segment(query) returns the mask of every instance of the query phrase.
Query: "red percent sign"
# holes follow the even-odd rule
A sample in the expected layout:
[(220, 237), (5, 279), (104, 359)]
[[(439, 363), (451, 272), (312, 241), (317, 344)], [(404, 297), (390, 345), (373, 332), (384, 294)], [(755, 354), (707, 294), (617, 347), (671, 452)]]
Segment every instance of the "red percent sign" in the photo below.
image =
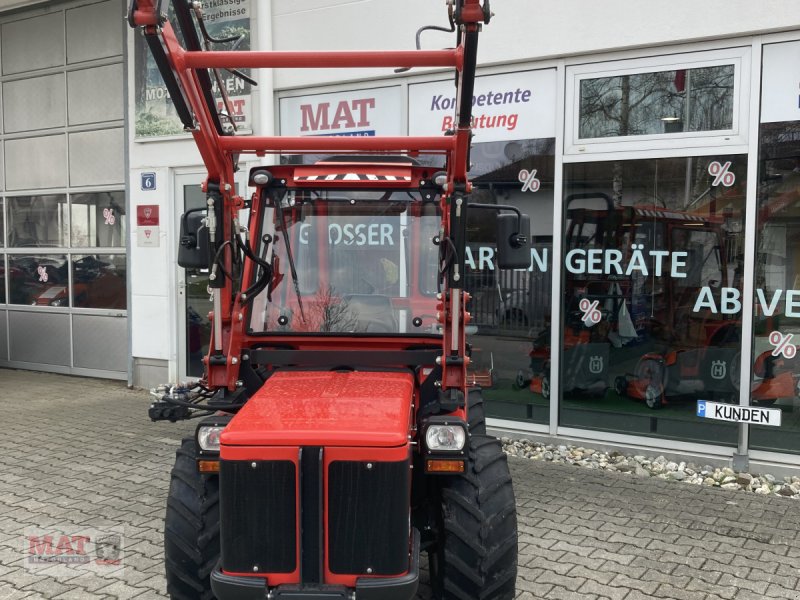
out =
[(793, 334), (785, 334), (785, 335), (778, 331), (773, 331), (769, 336), (769, 343), (776, 347), (772, 352), (773, 356), (783, 355), (785, 358), (790, 359), (796, 355), (797, 349), (795, 345), (791, 344), (791, 340), (793, 339)]
[(708, 167), (708, 173), (715, 178), (714, 179), (711, 185), (715, 187), (721, 184), (726, 187), (730, 187), (736, 182), (736, 177), (734, 173), (730, 171), (731, 162), (727, 160), (724, 164), (717, 161), (712, 161)]
[(536, 178), (537, 170), (535, 169), (528, 171), (522, 168), (518, 175), (518, 180), (523, 184), (521, 192), (531, 191), (529, 192), (537, 192), (540, 188), (540, 180)]
[(583, 313), (582, 321), (589, 327), (599, 323), (602, 318), (602, 312), (598, 309), (599, 301), (591, 301), (585, 298), (580, 301), (579, 306), (580, 309)]

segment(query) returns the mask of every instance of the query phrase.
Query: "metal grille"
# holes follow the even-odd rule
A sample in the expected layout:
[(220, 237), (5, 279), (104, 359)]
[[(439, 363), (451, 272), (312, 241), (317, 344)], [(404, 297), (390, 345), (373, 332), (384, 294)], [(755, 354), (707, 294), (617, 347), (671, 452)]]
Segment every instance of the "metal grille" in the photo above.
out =
[(222, 461), (220, 475), (221, 552), (223, 569), (229, 572), (263, 573), (292, 573), (296, 568), (297, 558), (296, 493), (296, 469), (294, 463), (287, 461)]
[(337, 461), (330, 464), (328, 487), (329, 567), (333, 573), (354, 574), (397, 575), (408, 570), (410, 467), (408, 462), (379, 462)]

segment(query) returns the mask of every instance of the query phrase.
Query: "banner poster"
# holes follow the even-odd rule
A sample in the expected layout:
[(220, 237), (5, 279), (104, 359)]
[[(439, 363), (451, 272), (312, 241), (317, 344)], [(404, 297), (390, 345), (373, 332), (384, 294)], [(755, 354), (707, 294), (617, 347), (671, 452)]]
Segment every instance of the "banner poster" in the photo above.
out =
[(281, 136), (307, 136), (322, 135), (345, 136), (392, 136), (405, 135), (402, 126), (402, 92), (399, 86), (281, 98), (279, 103)]
[[(183, 134), (183, 125), (178, 117), (152, 55), (143, 36), (137, 32), (134, 43), (135, 137), (142, 138)], [(202, 4), (205, 24), (211, 38), (220, 39), (242, 36), (240, 41), (210, 45), (212, 50), (230, 50), (234, 46), (239, 50), (249, 50), (251, 46), (251, 0), (204, 0)], [(232, 117), (240, 131), (252, 131), (252, 102), (251, 85), (227, 71), (219, 69), (219, 76), (230, 100)], [(213, 75), (212, 83), (218, 110), (222, 110), (222, 96)], [(172, 3), (169, 3), (169, 18), (182, 44), (182, 38), (174, 17)], [(246, 75), (250, 75), (250, 69), (239, 69)]]
[(766, 44), (763, 48), (762, 92), (761, 123), (796, 121), (800, 119), (800, 75), (797, 68), (800, 57), (800, 42), (794, 41), (771, 44)]
[[(472, 125), (475, 136), (475, 143), (550, 138), (555, 138), (556, 94), (556, 69), (545, 69), (476, 77), (472, 103)], [(456, 88), (451, 80), (409, 85), (409, 134), (413, 136), (440, 135), (453, 128), (456, 109)]]

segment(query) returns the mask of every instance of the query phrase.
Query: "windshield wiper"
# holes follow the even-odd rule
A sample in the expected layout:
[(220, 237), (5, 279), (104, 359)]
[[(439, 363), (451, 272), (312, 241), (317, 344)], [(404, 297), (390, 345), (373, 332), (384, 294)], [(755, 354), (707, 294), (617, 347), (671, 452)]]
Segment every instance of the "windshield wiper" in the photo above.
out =
[(282, 198), (277, 198), (277, 196), (273, 196), (273, 199), (278, 217), (284, 243), (286, 247), (286, 251), (289, 264), (291, 277), (293, 282), (298, 304), (303, 322), (306, 323), (306, 320), (300, 291), (298, 278), (289, 237), (285, 221), (282, 204)]

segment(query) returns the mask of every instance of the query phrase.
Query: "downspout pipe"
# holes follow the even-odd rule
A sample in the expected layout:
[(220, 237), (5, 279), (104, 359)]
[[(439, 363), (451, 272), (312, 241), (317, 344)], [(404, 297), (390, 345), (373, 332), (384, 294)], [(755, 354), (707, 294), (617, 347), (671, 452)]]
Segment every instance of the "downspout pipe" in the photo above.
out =
[[(275, 136), (275, 130), (274, 70), (267, 68), (257, 70), (256, 77), (259, 84), (253, 92), (257, 97), (257, 118), (253, 132), (258, 136)], [(272, 20), (272, 0), (259, 0), (252, 4), (256, 9), (256, 43), (260, 51), (273, 51)]]

